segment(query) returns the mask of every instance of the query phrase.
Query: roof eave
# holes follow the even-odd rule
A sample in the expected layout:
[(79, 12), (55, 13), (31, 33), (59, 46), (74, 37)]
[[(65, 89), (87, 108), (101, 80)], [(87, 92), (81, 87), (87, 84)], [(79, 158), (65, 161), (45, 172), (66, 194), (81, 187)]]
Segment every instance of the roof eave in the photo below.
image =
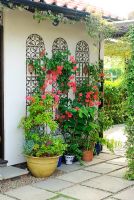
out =
[(49, 11), (49, 10), (56, 14), (60, 13), (64, 14), (64, 16), (71, 19), (78, 20), (84, 18), (88, 15), (90, 15), (90, 13), (83, 11), (81, 11), (77, 10), (64, 7), (62, 7), (55, 5), (50, 5), (43, 2), (44, 3), (40, 2), (36, 2), (28, 0), (12, 0), (11, 2), (8, 0), (2, 0), (1, 3), (3, 3), (3, 4), (8, 6), (9, 4), (9, 2), (15, 4), (13, 5), (21, 6), (19, 5), (28, 6), (30, 11), (33, 11), (37, 9), (41, 11)]

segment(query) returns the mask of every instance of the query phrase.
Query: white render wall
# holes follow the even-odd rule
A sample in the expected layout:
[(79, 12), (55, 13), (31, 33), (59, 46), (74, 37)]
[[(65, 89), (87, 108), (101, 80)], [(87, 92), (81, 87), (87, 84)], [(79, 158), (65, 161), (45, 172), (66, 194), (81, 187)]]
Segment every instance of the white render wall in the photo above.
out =
[[(51, 56), (52, 45), (54, 40), (59, 37), (63, 38), (67, 41), (68, 47), (72, 54), (75, 55), (75, 49), (77, 42), (81, 40), (85, 40), (89, 44), (90, 54), (90, 63), (96, 62), (98, 58), (98, 51), (93, 42), (89, 37), (83, 25), (78, 23), (74, 25), (65, 24), (65, 25), (60, 24), (58, 27), (54, 27), (51, 22), (41, 22), (39, 25), (33, 18), (32, 14), (28, 12), (24, 11), (13, 11), (9, 10), (4, 12), (4, 114), (5, 144), (5, 159), (7, 159), (9, 163), (7, 164), (11, 165), (19, 163), (26, 161), (25, 160), (22, 153), (23, 141), (23, 134), (22, 130), (18, 129), (17, 127), (22, 116), (24, 116), (26, 107), (25, 103), (26, 91), (26, 41), (27, 37), (31, 34), (39, 34), (43, 38), (47, 52)], [(103, 56), (103, 50), (102, 52), (102, 58)]]

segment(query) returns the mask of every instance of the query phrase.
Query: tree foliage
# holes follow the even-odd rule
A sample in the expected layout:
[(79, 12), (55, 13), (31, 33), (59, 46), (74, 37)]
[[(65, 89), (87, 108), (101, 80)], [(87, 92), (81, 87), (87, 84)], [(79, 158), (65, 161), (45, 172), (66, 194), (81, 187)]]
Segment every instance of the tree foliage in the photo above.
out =
[(131, 54), (130, 44), (128, 40), (127, 41), (125, 37), (117, 40), (106, 40), (105, 43), (105, 56), (110, 57), (121, 57), (123, 60), (126, 59), (130, 58)]

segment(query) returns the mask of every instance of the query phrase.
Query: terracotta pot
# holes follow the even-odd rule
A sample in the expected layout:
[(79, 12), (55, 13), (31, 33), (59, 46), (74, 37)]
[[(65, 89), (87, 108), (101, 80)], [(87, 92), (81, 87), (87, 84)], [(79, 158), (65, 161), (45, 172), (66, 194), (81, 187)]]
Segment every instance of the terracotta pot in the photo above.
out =
[(89, 151), (83, 151), (83, 155), (82, 160), (88, 162), (92, 161), (93, 159), (93, 151), (91, 150), (87, 150)]
[(58, 162), (59, 158), (59, 156), (51, 157), (38, 157), (26, 156), (26, 157), (28, 168), (32, 174), (34, 176), (38, 178), (42, 178), (47, 177), (53, 174), (57, 167)]

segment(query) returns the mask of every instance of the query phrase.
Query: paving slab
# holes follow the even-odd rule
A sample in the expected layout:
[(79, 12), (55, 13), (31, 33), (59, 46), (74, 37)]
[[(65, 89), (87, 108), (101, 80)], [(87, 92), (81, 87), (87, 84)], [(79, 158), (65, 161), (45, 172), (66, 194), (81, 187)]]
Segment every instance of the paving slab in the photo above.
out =
[(117, 199), (110, 197), (111, 198), (107, 198), (104, 200), (117, 200)]
[(114, 198), (116, 198), (122, 200), (133, 200), (134, 198), (134, 187), (127, 189), (126, 190), (119, 193), (114, 196)]
[(98, 155), (94, 157), (97, 158), (98, 158), (106, 161), (114, 159), (120, 157), (118, 155), (107, 153), (101, 153)]
[(72, 200), (72, 198), (67, 198), (62, 196), (60, 197), (59, 197), (53, 200)]
[(0, 200), (16, 200), (13, 198), (9, 197), (5, 195), (0, 194)]
[(53, 200), (78, 200), (78, 199), (67, 196), (63, 196), (61, 195), (59, 196), (58, 194), (58, 197), (50, 199)]
[(58, 169), (68, 173), (69, 172), (75, 171), (80, 169), (84, 167), (85, 166), (80, 165), (77, 161), (76, 163), (74, 163), (71, 165), (62, 164), (61, 167), (58, 168)]
[(60, 190), (71, 186), (75, 184), (66, 181), (54, 178), (52, 179), (50, 179), (43, 181), (33, 184), (33, 186), (39, 188), (48, 190), (54, 192), (60, 191)]
[(102, 200), (102, 199), (107, 197), (110, 196), (110, 193), (102, 191), (96, 189), (90, 188), (84, 186), (78, 185), (76, 185), (70, 188), (65, 189), (59, 193), (73, 197), (80, 200)]
[(123, 178), (127, 170), (127, 168), (123, 168), (118, 170), (117, 170), (106, 175), (117, 177), (120, 178)]
[(100, 176), (100, 174), (92, 172), (90, 172), (82, 170), (78, 170), (78, 171), (71, 172), (67, 174), (62, 175), (56, 178), (67, 181), (74, 183), (79, 183), (84, 181), (95, 177)]
[(22, 187), (15, 189), (9, 191), (4, 194), (6, 194), (17, 199), (22, 200), (46, 200), (58, 195), (55, 194), (50, 192), (37, 188), (30, 186), (25, 186), (23, 187)]
[(21, 169), (16, 167), (9, 166), (7, 167), (0, 167), (0, 178), (1, 180), (13, 178), (20, 176), (25, 175), (29, 173), (28, 170)]
[(108, 175), (104, 175), (104, 176), (94, 178), (94, 179), (87, 181), (83, 182), (82, 185), (83, 185), (99, 189), (110, 192), (115, 193), (120, 191), (132, 185), (134, 185), (134, 181), (128, 181), (120, 178), (107, 176)]
[(86, 170), (98, 173), (104, 174), (109, 173), (113, 171), (121, 168), (121, 166), (111, 164), (107, 163), (101, 163), (94, 166), (90, 166), (83, 169)]
[(105, 162), (106, 161), (95, 157), (92, 161), (88, 162), (83, 162), (84, 166), (89, 166), (94, 165)]
[(127, 159), (124, 157), (120, 157), (122, 158), (117, 158), (106, 162), (109, 163), (123, 166), (127, 166)]

